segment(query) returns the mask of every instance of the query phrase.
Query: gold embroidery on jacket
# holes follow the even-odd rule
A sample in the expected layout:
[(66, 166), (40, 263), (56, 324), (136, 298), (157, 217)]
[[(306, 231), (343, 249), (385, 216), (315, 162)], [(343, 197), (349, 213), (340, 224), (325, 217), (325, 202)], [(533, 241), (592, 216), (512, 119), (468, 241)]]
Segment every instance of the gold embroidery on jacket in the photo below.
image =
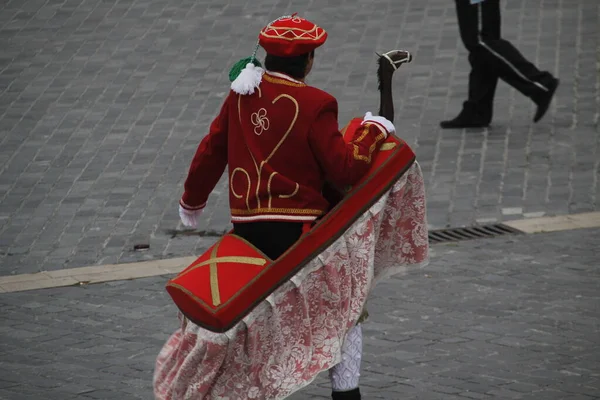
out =
[(250, 210), (249, 199), (251, 187), (251, 179), (249, 174), (244, 168), (238, 167), (232, 171), (230, 179), (230, 189), (232, 193), (236, 198), (240, 199), (244, 197), (244, 196), (236, 193), (233, 182), (236, 172), (240, 171), (245, 174), (248, 182), (248, 186), (247, 191), (245, 198), (246, 205), (248, 210)]
[(305, 87), (306, 85), (307, 84), (293, 82), (285, 79), (273, 77), (267, 74), (263, 74), (263, 79), (270, 83), (281, 84), (293, 87)]
[[(257, 210), (262, 210), (259, 212), (265, 212), (265, 210), (272, 210), (272, 201), (271, 184), (274, 177), (279, 172), (273, 171), (267, 181), (267, 187), (268, 203), (266, 209), (262, 208), (260, 196), (260, 191), (262, 180), (263, 167), (270, 161), (287, 139), (292, 131), (299, 115), (299, 104), (295, 98), (287, 94), (281, 94), (275, 98), (271, 103), (274, 104), (283, 99), (287, 99), (291, 101), (295, 108), (294, 116), (287, 130), (279, 141), (264, 160), (258, 163), (250, 148), (247, 148), (257, 172), (257, 180), (255, 193), (257, 204)], [(247, 210), (251, 211), (250, 202), (250, 193), (252, 186), (252, 180), (247, 170), (241, 167), (237, 167), (232, 171), (230, 181), (230, 189), (235, 197), (239, 199), (243, 198), (244, 196), (236, 192), (233, 178), (237, 172), (243, 173), (247, 176), (248, 187), (245, 199)], [(295, 183), (295, 188), (292, 193), (285, 195), (278, 195), (279, 198), (290, 198), (297, 194), (299, 190), (299, 184)], [(240, 97), (238, 95), (238, 113), (241, 123), (241, 118)], [(261, 113), (262, 107), (258, 112), (254, 113), (259, 117), (267, 112)], [(252, 120), (254, 114), (251, 117)]]
[(278, 172), (272, 172), (268, 180), (267, 188), (268, 196), (268, 208), (271, 209), (272, 207), (272, 203), (271, 184), (272, 180), (277, 173)]
[(322, 215), (326, 213), (322, 210), (312, 209), (305, 209), (283, 208), (258, 208), (256, 209), (245, 210), (243, 209), (232, 209), (231, 211), (233, 215), (243, 216), (247, 215), (264, 214), (282, 214), (305, 215)]
[(270, 122), (267, 116), (267, 110), (264, 108), (260, 108), (258, 111), (251, 114), (251, 122), (254, 127), (254, 133), (259, 137), (263, 132), (268, 130), (270, 126)]
[[(269, 197), (268, 204), (268, 208), (271, 209), (272, 207), (271, 205), (272, 203), (271, 184), (273, 177), (279, 173), (276, 172), (272, 172), (269, 178), (267, 187), (268, 197)], [(295, 190), (290, 194), (285, 195), (283, 194), (278, 195), (279, 198), (286, 199), (291, 198), (296, 195), (299, 190), (299, 184), (295, 182)]]
[(299, 189), (299, 185), (297, 182), (296, 185), (294, 192), (290, 194), (286, 195), (281, 194), (277, 196), (282, 199), (286, 199), (290, 198), (294, 196), (298, 193)]

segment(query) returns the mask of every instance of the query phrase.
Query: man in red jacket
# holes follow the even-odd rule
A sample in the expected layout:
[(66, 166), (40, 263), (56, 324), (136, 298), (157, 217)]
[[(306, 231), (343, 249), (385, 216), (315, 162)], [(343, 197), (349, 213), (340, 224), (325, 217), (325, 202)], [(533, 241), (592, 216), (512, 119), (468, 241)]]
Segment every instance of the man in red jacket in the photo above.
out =
[[(209, 195), (228, 165), (230, 207), (235, 234), (244, 238), (272, 259), (276, 259), (295, 243), (315, 220), (327, 212), (329, 205), (322, 193), (326, 181), (341, 189), (355, 183), (366, 173), (382, 142), (396, 129), (387, 119), (367, 113), (361, 126), (354, 132), (351, 140), (347, 143), (338, 129), (338, 107), (336, 98), (303, 82), (313, 66), (314, 50), (325, 42), (327, 35), (324, 29), (295, 15), (280, 18), (262, 29), (259, 35), (259, 43), (266, 51), (265, 70), (256, 65), (253, 58), (233, 82), (231, 90), (205, 138), (201, 142), (191, 164), (180, 203), (179, 214), (184, 225), (195, 227)], [(335, 399), (360, 399), (358, 380), (362, 343), (360, 324), (348, 334), (343, 350), (343, 361), (330, 371)]]

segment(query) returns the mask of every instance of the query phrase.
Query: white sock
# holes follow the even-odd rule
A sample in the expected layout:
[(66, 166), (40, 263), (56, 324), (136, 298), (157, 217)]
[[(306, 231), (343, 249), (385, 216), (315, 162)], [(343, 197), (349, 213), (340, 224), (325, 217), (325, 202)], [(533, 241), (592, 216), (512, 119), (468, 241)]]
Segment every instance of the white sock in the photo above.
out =
[(329, 374), (333, 391), (348, 391), (359, 387), (360, 368), (362, 353), (362, 330), (359, 323), (349, 331), (345, 341), (342, 346), (342, 361), (329, 370)]

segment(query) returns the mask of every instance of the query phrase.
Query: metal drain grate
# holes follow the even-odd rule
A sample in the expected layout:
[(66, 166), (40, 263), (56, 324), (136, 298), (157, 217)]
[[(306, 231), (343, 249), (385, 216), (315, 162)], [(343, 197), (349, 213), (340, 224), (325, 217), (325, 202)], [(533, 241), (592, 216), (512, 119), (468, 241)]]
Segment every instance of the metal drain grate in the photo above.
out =
[(429, 242), (432, 244), (439, 243), (460, 241), (477, 239), (482, 238), (488, 238), (507, 235), (523, 234), (523, 232), (503, 224), (494, 224), (490, 225), (485, 225), (462, 228), (452, 228), (429, 231)]

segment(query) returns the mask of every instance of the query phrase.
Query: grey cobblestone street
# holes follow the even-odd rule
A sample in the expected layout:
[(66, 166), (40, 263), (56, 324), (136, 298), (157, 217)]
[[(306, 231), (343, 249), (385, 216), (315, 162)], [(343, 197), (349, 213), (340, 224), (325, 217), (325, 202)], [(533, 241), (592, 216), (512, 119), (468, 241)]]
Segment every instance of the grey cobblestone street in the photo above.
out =
[[(498, 90), (493, 125), (489, 130), (443, 131), (438, 128), (439, 120), (456, 115), (466, 95), (468, 68), (466, 53), (459, 39), (453, 2), (449, 0), (311, 2), (246, 2), (142, 0), (4, 1), (0, 4), (0, 274), (24, 273), (101, 264), (188, 255), (200, 252), (210, 241), (168, 236), (164, 231), (178, 226), (177, 203), (191, 157), (227, 92), (229, 66), (252, 51), (257, 32), (267, 21), (294, 10), (324, 25), (331, 37), (320, 52), (310, 82), (331, 92), (339, 99), (341, 124), (378, 106), (374, 52), (403, 47), (413, 52), (416, 60), (396, 73), (394, 84), (397, 132), (413, 146), (424, 169), (428, 190), (429, 222), (433, 228), (468, 225), (478, 222), (598, 210), (600, 77), (599, 70), (600, 4), (595, 0), (505, 2), (503, 35), (539, 66), (560, 76), (561, 86), (546, 119), (532, 125), (533, 103), (502, 83)], [(222, 231), (229, 226), (226, 191), (222, 185), (212, 196), (201, 228)], [(133, 243), (151, 243), (149, 252), (132, 253)]]
[[(369, 302), (370, 320), (364, 325), (365, 347), (361, 384), (365, 399), (465, 400), (470, 399), (589, 400), (600, 398), (600, 272), (598, 268), (600, 229), (595, 229), (437, 245), (434, 249), (434, 259), (429, 266), (381, 284)], [(128, 399), (152, 399), (151, 380), (155, 356), (177, 324), (175, 309), (164, 290), (165, 276), (84, 287), (60, 288), (0, 295), (0, 400)], [(329, 399), (329, 383), (325, 372), (312, 385), (292, 396), (290, 400)]]
[[(340, 125), (378, 107), (374, 52), (402, 48), (412, 51), (415, 61), (401, 68), (393, 78), (397, 133), (415, 149), (427, 182), (429, 227), (436, 228), (600, 210), (600, 2), (596, 0), (551, 0), (503, 1), (503, 34), (537, 66), (559, 76), (562, 84), (544, 120), (533, 125), (534, 104), (501, 82), (497, 91), (493, 123), (489, 129), (442, 131), (438, 121), (456, 116), (467, 93), (468, 60), (458, 34), (453, 0), (286, 1), (148, 0), (0, 0), (0, 276), (104, 264), (186, 256), (203, 252), (215, 238), (171, 237), (166, 230), (181, 228), (176, 210), (189, 162), (227, 92), (229, 66), (252, 51), (259, 28), (280, 15), (296, 11), (326, 28), (330, 39), (319, 52), (309, 82), (332, 93), (340, 102)], [(366, 399), (484, 399), (581, 400), (600, 399), (600, 229), (593, 229), (436, 245), (430, 266), (381, 284), (370, 303), (371, 320), (364, 326), (365, 340), (362, 389)], [(164, 290), (164, 277), (0, 295), (0, 400), (105, 399), (150, 399), (153, 364), (158, 351), (177, 323), (174, 307)], [(224, 181), (212, 194), (200, 228), (218, 233), (230, 227)], [(329, 399), (329, 384), (325, 374), (290, 400)], [(148, 252), (132, 252), (134, 243), (150, 243)]]

